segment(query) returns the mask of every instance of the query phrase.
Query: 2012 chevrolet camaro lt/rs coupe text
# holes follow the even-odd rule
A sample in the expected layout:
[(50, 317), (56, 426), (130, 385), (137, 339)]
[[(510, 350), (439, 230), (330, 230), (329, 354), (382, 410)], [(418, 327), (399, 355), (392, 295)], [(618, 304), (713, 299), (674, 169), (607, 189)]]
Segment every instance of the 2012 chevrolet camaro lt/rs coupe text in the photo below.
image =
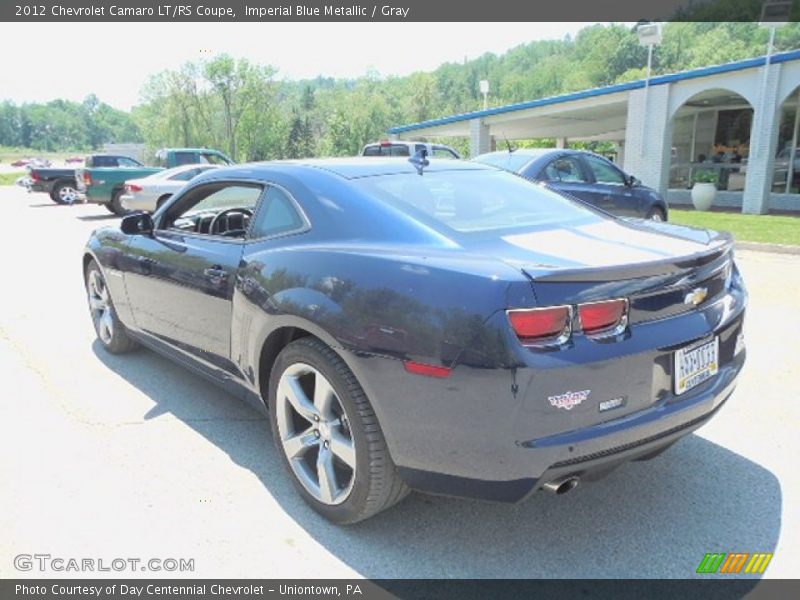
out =
[(275, 443), (300, 494), (317, 511), (339, 524), (360, 521), (398, 502), (411, 490), (518, 502), (537, 489), (561, 494), (630, 460), (650, 459), (709, 420), (730, 396), (745, 358), (742, 325), (747, 298), (728, 235), (669, 224), (615, 218), (499, 169), (469, 162), (428, 160), (422, 155), (410, 158), (335, 159), (251, 164), (215, 170), (198, 176), (154, 213), (125, 216), (120, 228), (101, 228), (91, 236), (82, 261), (90, 310), (100, 343), (108, 352), (121, 353), (143, 344), (188, 366), (269, 412)]

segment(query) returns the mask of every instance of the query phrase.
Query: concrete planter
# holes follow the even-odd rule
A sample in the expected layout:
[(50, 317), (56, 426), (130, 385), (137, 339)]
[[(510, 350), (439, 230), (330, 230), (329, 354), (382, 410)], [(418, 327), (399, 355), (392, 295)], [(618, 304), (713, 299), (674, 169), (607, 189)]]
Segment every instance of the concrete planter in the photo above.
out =
[(696, 182), (691, 191), (692, 202), (696, 210), (703, 211), (708, 211), (713, 203), (717, 192), (716, 185), (713, 183), (708, 183)]

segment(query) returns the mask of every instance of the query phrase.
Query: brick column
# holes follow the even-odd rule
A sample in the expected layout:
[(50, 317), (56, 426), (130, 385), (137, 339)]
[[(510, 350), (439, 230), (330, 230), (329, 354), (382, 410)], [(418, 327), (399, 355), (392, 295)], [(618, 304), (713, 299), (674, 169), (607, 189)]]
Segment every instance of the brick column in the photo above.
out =
[[(632, 90), (629, 95), (626, 129), (626, 137), (624, 143), (624, 169), (628, 174), (636, 176), (645, 185), (652, 187), (666, 197), (669, 171), (671, 135), (668, 104), (670, 88), (669, 84), (654, 86), (650, 86), (649, 91), (642, 89)], [(645, 97), (647, 97), (647, 105), (645, 108)]]
[(485, 125), (482, 119), (472, 119), (470, 122), (470, 157), (473, 158), (479, 155), (490, 151), (491, 143), (489, 127)]
[[(764, 214), (768, 212), (774, 174), (774, 160), (777, 148), (778, 128), (780, 116), (780, 107), (778, 103), (778, 88), (780, 80), (781, 64), (769, 65), (765, 86), (763, 79), (759, 78), (762, 88), (759, 92), (757, 105), (753, 107), (754, 111), (746, 173), (745, 186), (743, 195), (742, 212), (752, 214)], [(763, 78), (763, 70), (766, 66), (760, 71)]]

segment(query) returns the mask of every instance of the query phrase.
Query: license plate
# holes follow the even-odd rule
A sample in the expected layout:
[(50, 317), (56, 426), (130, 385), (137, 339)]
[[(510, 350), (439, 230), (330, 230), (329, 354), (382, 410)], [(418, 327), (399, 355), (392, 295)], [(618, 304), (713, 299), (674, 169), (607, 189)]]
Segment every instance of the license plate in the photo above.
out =
[(674, 357), (674, 380), (675, 394), (679, 395), (693, 388), (717, 374), (719, 367), (718, 353), (719, 345), (719, 340), (716, 336), (712, 341), (696, 346), (681, 349), (676, 351)]

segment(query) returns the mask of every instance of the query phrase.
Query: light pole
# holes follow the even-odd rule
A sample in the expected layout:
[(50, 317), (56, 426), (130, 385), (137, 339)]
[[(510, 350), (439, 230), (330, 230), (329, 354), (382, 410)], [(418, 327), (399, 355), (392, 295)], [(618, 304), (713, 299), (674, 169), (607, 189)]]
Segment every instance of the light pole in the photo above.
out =
[(481, 94), (483, 94), (483, 110), (487, 110), (488, 106), (489, 80), (480, 80), (479, 83), (479, 89)]
[(662, 23), (646, 22), (648, 23), (641, 23), (637, 26), (636, 31), (640, 45), (647, 47), (648, 51), (647, 67), (645, 83), (644, 103), (640, 134), (641, 138), (640, 149), (640, 156), (644, 155), (645, 138), (649, 92), (649, 83), (651, 75), (653, 50), (655, 45), (660, 44), (662, 39)]

